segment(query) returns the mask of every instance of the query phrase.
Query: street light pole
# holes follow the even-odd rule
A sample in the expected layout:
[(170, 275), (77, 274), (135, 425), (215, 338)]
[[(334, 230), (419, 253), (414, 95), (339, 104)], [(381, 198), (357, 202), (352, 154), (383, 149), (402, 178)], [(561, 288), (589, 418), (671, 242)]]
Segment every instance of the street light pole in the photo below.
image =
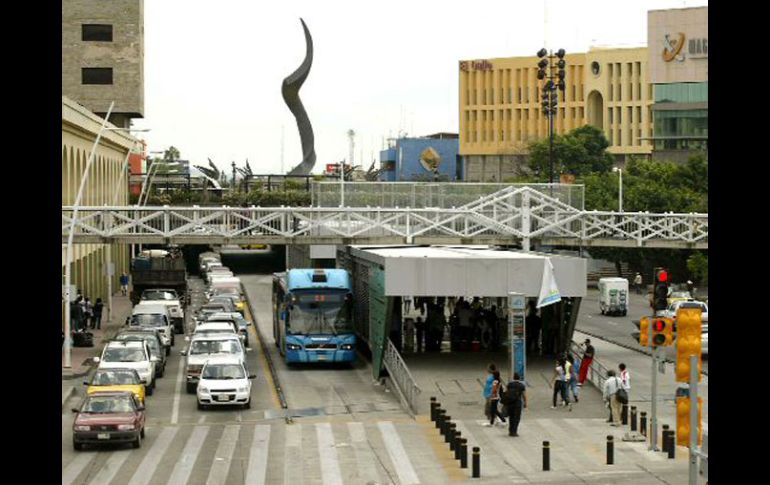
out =
[[(549, 129), (549, 169), (550, 173), (549, 178), (550, 184), (554, 184), (554, 158), (553, 149), (554, 127), (554, 117), (557, 113), (558, 97), (558, 91), (564, 92), (566, 87), (564, 79), (565, 77), (565, 69), (566, 64), (564, 59), (565, 53), (565, 49), (560, 49), (554, 54), (551, 50), (550, 54), (544, 47), (537, 54), (539, 59), (537, 77), (540, 80), (546, 80), (542, 88), (542, 112), (548, 117)], [(554, 61), (557, 57), (559, 61)]]
[(88, 178), (90, 168), (94, 159), (95, 153), (107, 124), (115, 103), (112, 101), (95, 140), (88, 158), (78, 192), (74, 201), (67, 242), (65, 264), (65, 286), (64, 290), (65, 298), (64, 321), (65, 331), (65, 337), (64, 348), (65, 356), (64, 369), (71, 369), (71, 293), (71, 266), (73, 255), (73, 249), (74, 231), (78, 213), (78, 210)]
[(234, 161), (231, 162), (232, 170), (232, 186), (233, 192), (235, 192), (236, 184), (236, 165)]
[(622, 169), (620, 168), (614, 168), (613, 171), (617, 171), (619, 174), (619, 212), (623, 213), (623, 190), (622, 173)]

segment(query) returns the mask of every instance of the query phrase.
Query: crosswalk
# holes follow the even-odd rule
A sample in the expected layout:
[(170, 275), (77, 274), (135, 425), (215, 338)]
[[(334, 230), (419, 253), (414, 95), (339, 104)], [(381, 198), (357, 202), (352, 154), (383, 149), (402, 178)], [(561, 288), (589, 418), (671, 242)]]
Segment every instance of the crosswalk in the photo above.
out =
[[(64, 453), (61, 485), (154, 485), (167, 483), (172, 485), (297, 484), (339, 485), (356, 484), (389, 484), (412, 485), (465, 481), (470, 479), (470, 470), (461, 470), (431, 422), (422, 417), (416, 421), (401, 418), (355, 421), (342, 419), (313, 422), (309, 420), (288, 425), (281, 420), (246, 423), (171, 425), (149, 428), (142, 448), (73, 452)], [(482, 477), (517, 482), (540, 473), (542, 439), (552, 441), (552, 468), (587, 475), (608, 472), (603, 460), (603, 441), (610, 432), (602, 419), (533, 419), (522, 423), (519, 438), (507, 438), (507, 429), (481, 426), (482, 420), (460, 420), (455, 423), (470, 447), (479, 446), (482, 451)], [(625, 443), (620, 440), (621, 431), (614, 431), (617, 435), (615, 471), (640, 474), (639, 463), (648, 469), (673, 464), (659, 455), (646, 452), (644, 443)], [(681, 452), (673, 465), (687, 458)]]

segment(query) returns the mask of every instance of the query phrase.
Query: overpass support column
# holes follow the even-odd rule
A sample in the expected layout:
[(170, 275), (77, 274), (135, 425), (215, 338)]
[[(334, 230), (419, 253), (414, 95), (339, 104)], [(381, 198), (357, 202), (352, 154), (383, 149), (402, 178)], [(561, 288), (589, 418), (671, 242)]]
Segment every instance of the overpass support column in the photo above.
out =
[(523, 251), (530, 252), (530, 203), (529, 199), (530, 195), (526, 190), (522, 194), (522, 207), (521, 205), (522, 219), (521, 225), (522, 231), (522, 247)]

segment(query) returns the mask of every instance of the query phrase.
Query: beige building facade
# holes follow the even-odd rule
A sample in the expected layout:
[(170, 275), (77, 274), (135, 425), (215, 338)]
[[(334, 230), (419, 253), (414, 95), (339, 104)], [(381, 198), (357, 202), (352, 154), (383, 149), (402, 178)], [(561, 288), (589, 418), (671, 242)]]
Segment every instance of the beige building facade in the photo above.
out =
[[(130, 150), (141, 150), (141, 142), (124, 131), (105, 131), (95, 151), (80, 206), (128, 205), (128, 176), (125, 172), (121, 178), (121, 170), (125, 170), (125, 162)], [(86, 165), (103, 120), (68, 98), (62, 96), (62, 155), (61, 162), (62, 184), (62, 206), (73, 205), (84, 174)], [(93, 302), (98, 298), (107, 301), (106, 259), (107, 245), (99, 244), (75, 244), (73, 254), (72, 283)], [(111, 278), (113, 291), (119, 288), (119, 277), (122, 271), (128, 272), (129, 262), (129, 250), (125, 244), (112, 244), (111, 256), (115, 269)], [(66, 245), (62, 243), (62, 285), (64, 281), (64, 267), (66, 260)], [(109, 122), (108, 127), (116, 128)]]
[(104, 116), (113, 100), (115, 104), (110, 121), (122, 127), (128, 127), (132, 118), (142, 118), (144, 111), (144, 45), (143, 0), (62, 0), (62, 94), (79, 103), (97, 115)]
[[(501, 181), (527, 173), (525, 162), (529, 143), (548, 137), (548, 118), (543, 115), (540, 100), (540, 89), (543, 82), (537, 79), (537, 56), (459, 61), (460, 132), (459, 151), (463, 159), (463, 179), (467, 181)], [(587, 53), (565, 55), (565, 91), (559, 94), (558, 114), (554, 117), (554, 133), (561, 134), (589, 123), (603, 130), (610, 143), (609, 151), (621, 162), (628, 156), (649, 156), (653, 147), (649, 140), (652, 134), (652, 88), (647, 77), (647, 48), (613, 49), (594, 48)]]

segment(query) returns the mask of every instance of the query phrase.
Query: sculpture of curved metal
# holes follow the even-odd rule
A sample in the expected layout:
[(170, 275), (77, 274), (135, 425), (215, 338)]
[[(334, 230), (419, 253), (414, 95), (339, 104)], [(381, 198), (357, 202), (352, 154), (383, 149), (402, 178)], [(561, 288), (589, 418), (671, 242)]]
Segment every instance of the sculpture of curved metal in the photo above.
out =
[(298, 92), (308, 75), (313, 60), (313, 48), (312, 39), (304, 20), (300, 19), (303, 26), (306, 43), (306, 55), (304, 61), (293, 73), (283, 80), (282, 87), (283, 99), (296, 119), (301, 141), (303, 156), (303, 160), (288, 173), (291, 175), (306, 175), (310, 173), (316, 163), (316, 155), (314, 149), (314, 135), (310, 121), (299, 97)]

